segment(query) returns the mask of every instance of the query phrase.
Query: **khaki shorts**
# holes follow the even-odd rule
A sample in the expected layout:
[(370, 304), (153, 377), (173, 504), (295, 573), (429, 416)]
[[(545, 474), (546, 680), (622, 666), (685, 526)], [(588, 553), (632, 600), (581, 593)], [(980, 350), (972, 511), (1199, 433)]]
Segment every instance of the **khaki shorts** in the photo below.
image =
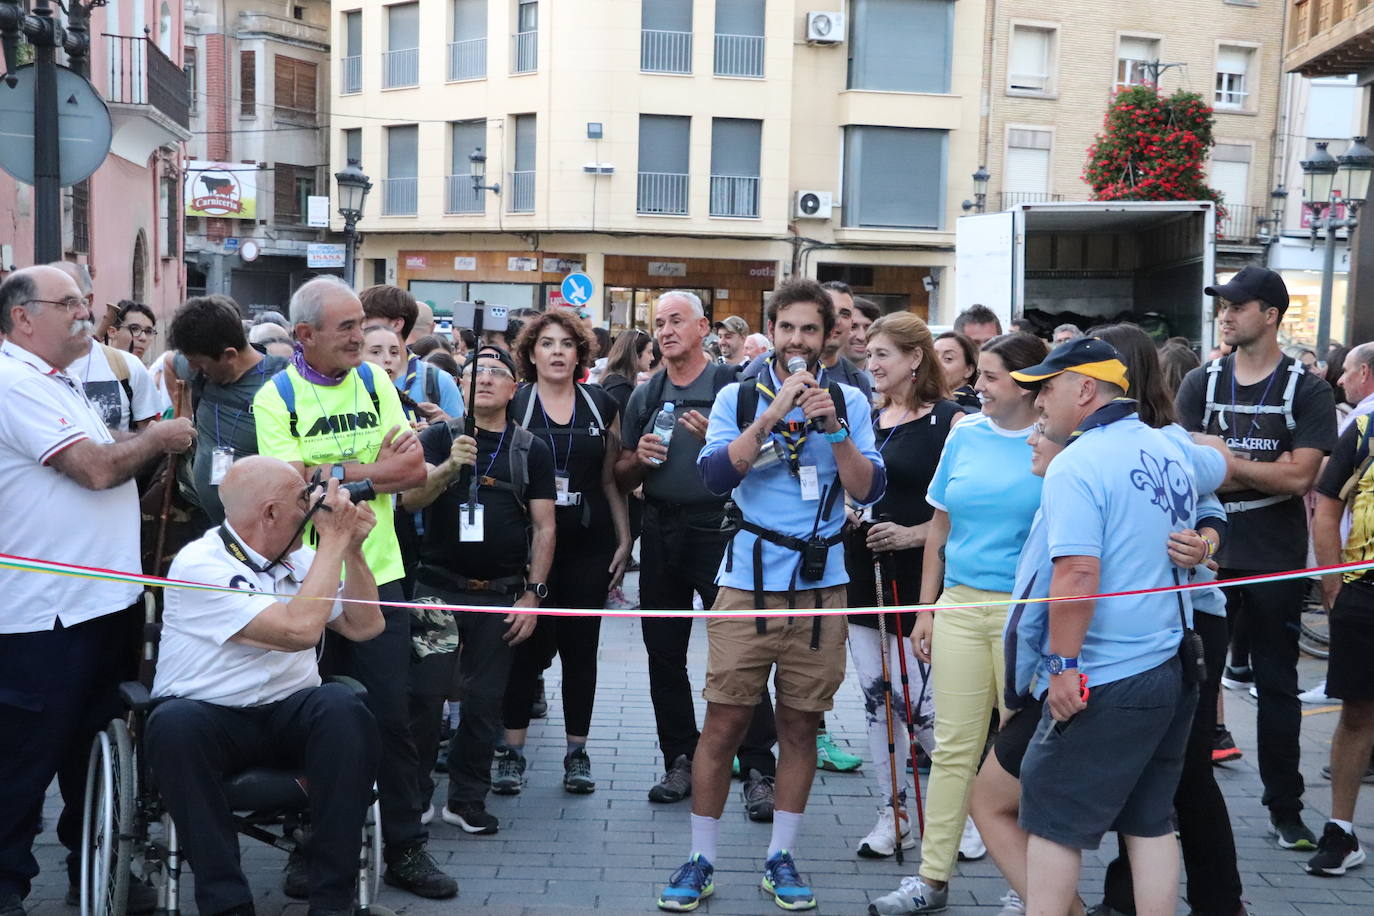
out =
[[(703, 696), (708, 702), (736, 706), (755, 706), (765, 691), (770, 671), (776, 664), (775, 693), (777, 702), (800, 712), (823, 712), (833, 708), (833, 696), (845, 679), (847, 622), (845, 615), (767, 617), (765, 633), (758, 633), (757, 618), (746, 613), (756, 609), (752, 592), (722, 586), (711, 611), (734, 612), (735, 616), (708, 619), (708, 666)], [(800, 590), (796, 593), (796, 609), (847, 607), (845, 586), (818, 589)], [(779, 591), (765, 593), (766, 609), (787, 609), (787, 595)], [(818, 650), (812, 650), (813, 620), (821, 620)]]

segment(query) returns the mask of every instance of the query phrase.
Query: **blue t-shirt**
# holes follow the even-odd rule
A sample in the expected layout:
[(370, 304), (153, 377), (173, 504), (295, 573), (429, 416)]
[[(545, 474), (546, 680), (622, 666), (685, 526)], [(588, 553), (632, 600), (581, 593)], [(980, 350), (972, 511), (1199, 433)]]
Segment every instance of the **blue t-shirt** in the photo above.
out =
[(1040, 504), (1042, 480), (1031, 472), (1031, 450), (1027, 441), (1032, 428), (1013, 431), (997, 426), (987, 415), (977, 414), (960, 421), (950, 432), (926, 498), (932, 506), (948, 513), (950, 529), (945, 548), (945, 588), (961, 585), (988, 591), (1009, 593), (1013, 589), (1017, 560), (1033, 517)]
[(457, 383), (449, 373), (434, 365), (427, 363), (411, 355), (403, 379), (396, 382), (396, 387), (417, 403), (432, 401), (428, 390), (436, 387), (433, 382), (427, 383), (426, 376), (431, 375), (437, 380), (438, 400), (434, 401), (450, 418), (457, 419), (464, 416), (465, 411), (463, 398)]
[[(828, 516), (815, 523), (831, 487), (840, 486), (832, 447), (822, 435), (810, 430), (799, 454), (801, 466), (816, 466), (820, 500), (803, 500), (800, 481), (792, 474), (785, 461), (777, 461), (767, 467), (750, 470), (734, 488), (732, 498), (745, 520), (778, 533), (806, 539), (814, 533), (826, 539), (838, 533), (845, 521), (843, 492), (837, 496)], [(801, 553), (765, 540), (762, 545), (765, 591), (837, 586), (848, 583), (842, 542), (830, 547), (823, 579), (805, 582), (793, 574), (799, 570)], [(699, 471), (740, 435), (736, 414), (739, 382), (722, 387), (711, 409), (705, 443), (697, 458)], [(717, 585), (750, 591), (754, 589), (753, 550), (757, 535), (740, 529), (727, 549), (716, 579)], [(877, 449), (871, 424), (865, 421), (871, 409), (861, 390), (841, 384), (853, 443), (880, 470), (883, 461)], [(796, 407), (785, 416), (786, 421), (804, 422), (804, 413)], [(760, 394), (756, 415), (767, 409), (767, 398)], [(882, 496), (880, 491), (871, 498), (874, 503)]]
[[(1182, 580), (1165, 549), (1169, 534), (1194, 524), (1198, 490), (1213, 491), (1225, 476), (1225, 462), (1217, 452), (1213, 463), (1198, 451), (1188, 452), (1173, 435), (1150, 428), (1134, 416), (1086, 431), (1051, 464), (1044, 482), (1042, 508), (1050, 557), (1091, 556), (1100, 559), (1100, 592), (1111, 593), (1173, 585)], [(1099, 599), (1080, 652), (1080, 670), (1088, 675), (1090, 687), (1104, 685), (1155, 668), (1176, 653), (1181, 634), (1178, 593)], [(1191, 605), (1184, 593), (1184, 618), (1191, 619)]]
[[(1222, 617), (1226, 616), (1226, 600), (1221, 588), (1213, 587), (1187, 593), (1194, 611)], [(1212, 449), (1198, 445), (1192, 441), (1190, 434), (1179, 424), (1171, 424), (1160, 431), (1171, 436), (1195, 456), (1195, 468), (1203, 461), (1210, 462), (1216, 454)], [(1212, 490), (1200, 491), (1192, 527), (1196, 528), (1198, 522), (1204, 519), (1213, 518), (1226, 519), (1226, 513), (1220, 500)], [(1217, 580), (1217, 574), (1204, 563), (1193, 568), (1189, 576), (1192, 583), (1213, 582)], [(1206, 474), (1206, 470), (1200, 470), (1198, 474)], [(1213, 452), (1209, 457), (1206, 452)]]

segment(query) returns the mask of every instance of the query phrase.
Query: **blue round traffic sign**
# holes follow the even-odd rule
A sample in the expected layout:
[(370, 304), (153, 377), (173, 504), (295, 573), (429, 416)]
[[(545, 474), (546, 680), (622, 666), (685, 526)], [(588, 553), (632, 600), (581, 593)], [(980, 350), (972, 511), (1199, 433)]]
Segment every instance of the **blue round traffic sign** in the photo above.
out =
[(594, 284), (587, 274), (579, 272), (568, 274), (563, 280), (561, 286), (562, 297), (570, 305), (579, 306), (587, 304), (591, 300), (594, 290)]

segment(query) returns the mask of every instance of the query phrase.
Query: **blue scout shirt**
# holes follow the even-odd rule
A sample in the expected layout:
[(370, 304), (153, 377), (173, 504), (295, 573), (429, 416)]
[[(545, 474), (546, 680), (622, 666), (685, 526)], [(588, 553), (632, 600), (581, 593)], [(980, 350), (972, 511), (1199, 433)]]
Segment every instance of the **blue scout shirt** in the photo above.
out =
[[(733, 383), (720, 390), (712, 407), (705, 442), (696, 463), (708, 490), (723, 495), (733, 487), (733, 499), (744, 518), (757, 525), (783, 534), (805, 539), (814, 533), (826, 539), (838, 533), (845, 521), (844, 493), (837, 495), (828, 517), (815, 522), (831, 487), (840, 486), (832, 445), (819, 433), (809, 430), (799, 454), (800, 464), (816, 466), (820, 500), (802, 500), (801, 483), (783, 460), (762, 469), (751, 469), (741, 480), (726, 456), (727, 447), (740, 435), (736, 407), (740, 383)], [(797, 576), (802, 554), (765, 540), (762, 545), (765, 591), (786, 591), (790, 588), (816, 588), (848, 584), (842, 543), (836, 543), (829, 550), (824, 577), (818, 581), (804, 581)], [(870, 505), (882, 497), (885, 479), (882, 458), (875, 445), (872, 424), (867, 421), (871, 408), (860, 390), (840, 383), (846, 407), (850, 433), (856, 447), (874, 466), (874, 484), (862, 505)], [(753, 550), (757, 535), (740, 529), (727, 549), (715, 581), (718, 585), (749, 591), (754, 589)], [(805, 422), (802, 410), (794, 407), (784, 418), (788, 421)], [(755, 417), (768, 408), (768, 397), (761, 393)], [(819, 383), (827, 384), (823, 372)]]

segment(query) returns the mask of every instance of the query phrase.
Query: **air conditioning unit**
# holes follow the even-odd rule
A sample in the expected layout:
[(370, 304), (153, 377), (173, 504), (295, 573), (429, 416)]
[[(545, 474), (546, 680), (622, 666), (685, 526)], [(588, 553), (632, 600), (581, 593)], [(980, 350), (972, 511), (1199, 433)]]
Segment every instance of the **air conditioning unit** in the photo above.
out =
[(826, 44), (837, 44), (845, 41), (846, 33), (845, 13), (841, 11), (814, 11), (807, 13), (807, 27), (806, 40), (811, 43)]
[(797, 219), (814, 219), (827, 220), (832, 217), (833, 203), (832, 191), (799, 190), (795, 193), (793, 212), (793, 217)]

